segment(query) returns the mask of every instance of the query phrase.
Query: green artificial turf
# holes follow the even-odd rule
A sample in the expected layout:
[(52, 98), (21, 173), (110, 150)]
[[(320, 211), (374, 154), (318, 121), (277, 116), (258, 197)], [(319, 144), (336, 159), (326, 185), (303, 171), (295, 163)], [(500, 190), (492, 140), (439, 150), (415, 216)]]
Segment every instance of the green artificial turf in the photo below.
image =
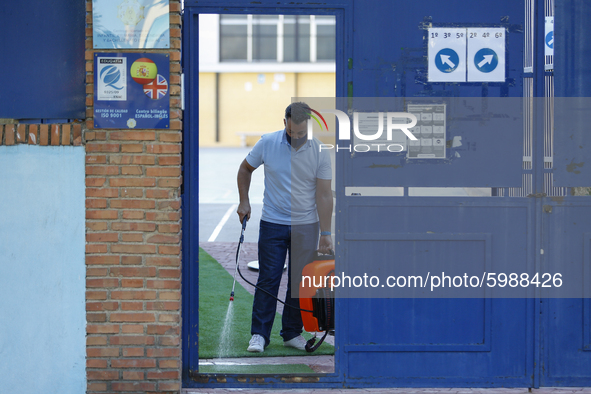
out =
[(199, 373), (206, 374), (222, 373), (243, 374), (302, 374), (315, 373), (308, 365), (302, 364), (280, 364), (276, 365), (264, 364), (259, 364), (255, 365), (199, 365)]
[[(215, 260), (200, 247), (199, 252), (199, 358), (238, 357), (258, 357), (321, 355), (334, 354), (334, 347), (325, 342), (314, 353), (309, 353), (292, 348), (284, 347), (279, 332), (281, 328), (281, 315), (276, 314), (270, 343), (263, 353), (247, 352), (248, 343), (251, 337), (250, 332), (253, 296), (244, 289), (240, 284), (236, 282), (234, 299), (231, 303), (229, 299), (234, 278)], [(229, 308), (232, 308), (232, 318), (229, 323), (226, 350), (221, 355), (219, 347), (222, 335), (224, 323)], [(307, 333), (303, 333), (306, 340), (312, 336)]]

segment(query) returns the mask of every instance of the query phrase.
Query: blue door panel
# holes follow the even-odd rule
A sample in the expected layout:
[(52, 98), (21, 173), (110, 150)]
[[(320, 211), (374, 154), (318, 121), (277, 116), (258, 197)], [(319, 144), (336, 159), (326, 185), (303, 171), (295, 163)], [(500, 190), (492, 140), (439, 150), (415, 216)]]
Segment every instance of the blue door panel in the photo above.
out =
[(555, 86), (555, 110), (556, 116), (555, 127), (554, 182), (555, 186), (591, 186), (591, 135), (587, 132), (580, 132), (588, 127), (588, 115), (591, 105), (591, 53), (589, 49), (591, 45), (588, 23), (591, 17), (591, 3), (583, 1), (576, 2), (561, 0), (556, 1), (554, 33), (555, 40), (554, 70)]
[(543, 217), (547, 228), (546, 241), (546, 247), (544, 251), (543, 270), (548, 273), (559, 274), (562, 281), (557, 289), (556, 293), (546, 294), (542, 293), (542, 296), (551, 297), (558, 297), (579, 298), (591, 296), (591, 290), (589, 285), (591, 281), (591, 220), (591, 208), (588, 204), (589, 197), (575, 197), (573, 202), (556, 204), (552, 203), (544, 205), (544, 213)]
[[(493, 303), (505, 304), (494, 308), (494, 313), (508, 313), (511, 318), (516, 319), (515, 323), (506, 328), (494, 333), (492, 341), (495, 345), (494, 350), (472, 351), (440, 351), (430, 350), (398, 351), (387, 345), (380, 346), (376, 345), (374, 350), (369, 350), (369, 346), (345, 346), (349, 361), (349, 377), (358, 379), (365, 376), (383, 377), (409, 385), (421, 383), (429, 386), (438, 385), (448, 385), (448, 381), (465, 382), (460, 385), (478, 381), (482, 385), (491, 385), (506, 386), (508, 382), (514, 383), (519, 382), (520, 386), (531, 384), (531, 368), (528, 364), (527, 347), (522, 345), (527, 338), (526, 323), (526, 300), (494, 300)], [(510, 336), (510, 341), (504, 341), (503, 336)], [(385, 331), (391, 327), (382, 326)], [(510, 305), (516, 301), (518, 305)], [(461, 301), (456, 306), (461, 307)], [(501, 346), (498, 341), (504, 342)]]
[[(490, 335), (491, 311), (490, 300), (481, 299), (352, 299), (349, 306), (357, 312), (349, 316), (348, 325), (357, 329), (352, 330), (345, 341), (348, 349), (363, 346), (386, 346), (399, 351), (490, 351)], [(376, 330), (373, 324), (381, 328)], [(436, 326), (437, 330), (432, 329)]]
[[(347, 256), (342, 267), (342, 273), (352, 277), (360, 277), (369, 276), (374, 281), (362, 286), (358, 281), (353, 283), (353, 287), (349, 287), (347, 278), (346, 288), (342, 289), (343, 296), (380, 298), (403, 297), (437, 298), (446, 297), (485, 297), (492, 292), (488, 289), (477, 285), (476, 281), (480, 282), (483, 273), (494, 271), (491, 254), (493, 247), (491, 234), (463, 234), (385, 233), (383, 234), (351, 234), (346, 236), (347, 241), (346, 250)], [(477, 276), (473, 281), (477, 287), (465, 288), (463, 275), (470, 277)], [(458, 286), (452, 288), (452, 278)], [(442, 277), (448, 275), (442, 279), (435, 280), (436, 276)], [(440, 287), (442, 280), (445, 287)]]
[(564, 299), (547, 299), (543, 301), (547, 304), (545, 320), (546, 330), (544, 349), (546, 358), (542, 366), (544, 373), (542, 381), (543, 386), (591, 386), (591, 361), (590, 320), (589, 299), (578, 299), (566, 298)]
[(349, 316), (348, 327), (349, 334), (345, 340), (344, 350), (348, 363), (348, 376), (355, 380), (365, 377), (381, 377), (392, 381), (394, 385), (459, 386), (474, 384), (489, 386), (527, 386), (532, 384), (531, 346), (527, 346), (531, 337), (528, 327), (533, 300), (522, 299), (368, 299), (346, 300), (351, 310), (357, 311)]
[[(425, 276), (429, 271), (434, 273), (444, 271), (454, 275), (462, 275), (466, 270), (476, 275), (486, 272), (507, 273), (517, 273), (530, 272), (533, 268), (533, 257), (527, 246), (531, 247), (534, 234), (531, 230), (531, 219), (526, 206), (502, 207), (464, 206), (436, 206), (433, 201), (430, 207), (425, 204), (394, 206), (353, 205), (348, 208), (351, 233), (344, 234), (346, 252), (339, 267), (351, 275), (361, 275), (365, 272), (392, 275), (388, 270), (398, 270), (405, 274), (412, 272)], [(518, 287), (511, 289), (513, 297), (522, 296), (527, 289)], [(503, 295), (508, 296), (509, 289), (503, 288)], [(463, 297), (483, 296), (472, 293)], [(499, 289), (491, 288), (491, 293)], [(347, 197), (356, 200), (360, 197)]]
[[(591, 196), (567, 196), (543, 199), (543, 253), (542, 266), (544, 270), (563, 274), (563, 288), (567, 294), (575, 288), (577, 294), (561, 298), (541, 298), (540, 336), (541, 340), (541, 386), (591, 386), (591, 380), (591, 260)], [(582, 1), (556, 0), (554, 12), (554, 35), (555, 39), (554, 66), (554, 145), (553, 186), (591, 186), (589, 150), (591, 142), (588, 131), (588, 119), (591, 91), (589, 18), (591, 14), (591, 3)], [(583, 298), (580, 290), (583, 286)]]
[[(499, 386), (532, 384), (531, 348), (525, 344), (532, 342), (532, 299), (450, 298), (398, 298), (344, 300), (348, 303), (347, 332), (343, 347), (348, 360), (348, 376), (360, 379), (368, 374), (391, 379), (392, 385), (458, 385), (473, 384)], [(526, 272), (533, 267), (532, 255), (527, 253), (527, 245), (531, 245), (533, 234), (528, 227), (531, 222), (526, 201), (515, 201), (512, 206), (494, 206), (494, 201), (468, 201), (451, 198), (444, 202), (428, 198), (413, 198), (347, 197), (348, 206), (347, 227), (352, 232), (344, 234), (345, 244), (339, 267), (349, 275), (375, 275), (383, 278), (388, 275), (424, 275), (428, 271), (460, 276), (467, 268), (480, 272)], [(414, 297), (430, 296), (428, 289), (418, 289)], [(494, 290), (478, 289), (481, 295), (494, 295)], [(516, 289), (519, 297), (527, 296), (527, 290)], [(365, 294), (356, 289), (345, 295)]]
[(542, 382), (544, 385), (585, 386), (591, 385), (591, 313), (589, 298), (591, 291), (591, 229), (589, 197), (575, 197), (572, 202), (557, 203), (549, 200), (544, 213), (545, 226), (548, 230), (546, 244), (544, 271), (562, 274), (563, 288), (568, 298), (542, 299), (543, 313), (542, 325), (544, 332), (543, 348), (545, 357), (542, 365), (544, 374)]

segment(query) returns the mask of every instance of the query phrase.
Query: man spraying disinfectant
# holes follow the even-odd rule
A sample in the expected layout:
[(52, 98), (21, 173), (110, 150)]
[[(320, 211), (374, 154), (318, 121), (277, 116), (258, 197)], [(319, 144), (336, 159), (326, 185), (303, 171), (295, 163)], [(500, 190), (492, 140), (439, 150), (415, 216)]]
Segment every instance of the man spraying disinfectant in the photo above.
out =
[(331, 185), (332, 171), (328, 152), (319, 150), (320, 140), (307, 138), (307, 124), (311, 111), (306, 103), (293, 103), (285, 109), (283, 130), (263, 135), (240, 166), (237, 178), (240, 200), (237, 211), (241, 224), (250, 218), (251, 210), (248, 194), (253, 171), (263, 164), (265, 173), (263, 208), (259, 231), (258, 251), (259, 273), (253, 304), (251, 332), (252, 337), (247, 350), (253, 352), (262, 352), (269, 343), (276, 307), (276, 301), (286, 256), (289, 256), (288, 282), (285, 302), (288, 307), (283, 310), (281, 335), (285, 346), (305, 350), (306, 341), (301, 335), (303, 325), (297, 295), (297, 288), (292, 288), (292, 276), (301, 277), (303, 267), (315, 258), (317, 251), (328, 255), (332, 250), (331, 226), (333, 203)]

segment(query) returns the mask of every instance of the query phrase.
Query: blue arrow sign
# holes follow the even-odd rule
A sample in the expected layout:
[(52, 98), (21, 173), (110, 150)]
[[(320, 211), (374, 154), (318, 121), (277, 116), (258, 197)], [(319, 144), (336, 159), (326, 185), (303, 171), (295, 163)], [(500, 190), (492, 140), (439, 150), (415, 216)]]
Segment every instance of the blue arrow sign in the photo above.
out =
[(458, 54), (452, 49), (448, 48), (444, 48), (437, 53), (435, 57), (435, 64), (438, 69), (442, 72), (446, 73), (450, 73), (456, 70), (460, 62)]
[(477, 69), (481, 72), (485, 73), (489, 73), (496, 69), (498, 65), (498, 57), (497, 53), (493, 50), (489, 48), (482, 48), (475, 54), (474, 59), (474, 63)]
[(554, 39), (553, 31), (551, 31), (546, 35), (545, 40), (546, 44), (549, 48), (553, 49)]

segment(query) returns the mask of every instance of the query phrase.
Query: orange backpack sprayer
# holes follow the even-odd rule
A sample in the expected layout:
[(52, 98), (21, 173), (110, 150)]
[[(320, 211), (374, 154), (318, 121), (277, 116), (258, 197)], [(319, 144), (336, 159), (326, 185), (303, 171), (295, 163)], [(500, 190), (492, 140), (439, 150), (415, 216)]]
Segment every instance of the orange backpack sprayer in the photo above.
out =
[(300, 284), (300, 305), (302, 318), (305, 330), (309, 332), (326, 332), (316, 345), (314, 345), (315, 337), (308, 341), (306, 348), (307, 351), (312, 352), (322, 343), (328, 334), (334, 335), (334, 291), (330, 289), (330, 277), (334, 275), (335, 269), (334, 255), (319, 255), (315, 260), (304, 267), (302, 273), (302, 280)]
[[(244, 240), (244, 233), (248, 217), (244, 217), (242, 225), (242, 230), (237, 249), (236, 258), (236, 265), (234, 275), (234, 280), (230, 297), (230, 302), (234, 301), (234, 292), (236, 280), (236, 272), (247, 283), (261, 291), (266, 293), (289, 308), (300, 309), (305, 330), (309, 332), (326, 332), (316, 345), (316, 336), (307, 341), (305, 348), (307, 352), (313, 352), (322, 344), (328, 334), (334, 335), (334, 291), (330, 290), (330, 281), (329, 277), (333, 275), (335, 266), (334, 253), (330, 255), (320, 255), (312, 262), (306, 265), (302, 272), (302, 277), (310, 276), (310, 282), (308, 286), (308, 281), (300, 282), (300, 308), (295, 308), (274, 296), (264, 289), (257, 286), (246, 279), (241, 272), (239, 266), (240, 247)], [(322, 287), (314, 286), (314, 283), (326, 283), (329, 287)], [(324, 281), (327, 276), (328, 280)]]

